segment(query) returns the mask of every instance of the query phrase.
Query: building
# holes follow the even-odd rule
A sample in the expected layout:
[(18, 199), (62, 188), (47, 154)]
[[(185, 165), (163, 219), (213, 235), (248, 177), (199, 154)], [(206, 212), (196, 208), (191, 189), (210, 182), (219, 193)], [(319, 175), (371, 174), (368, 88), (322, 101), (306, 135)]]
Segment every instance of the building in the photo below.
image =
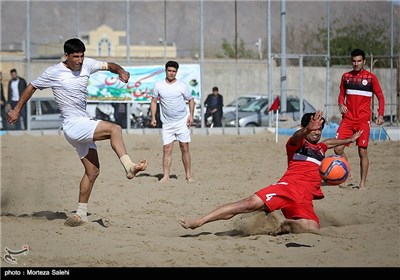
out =
[[(81, 34), (81, 40), (85, 43), (86, 47), (85, 55), (92, 57), (127, 57), (126, 39), (126, 31), (117, 31), (106, 25), (100, 25), (97, 29)], [(177, 50), (175, 44), (165, 46), (160, 44), (161, 45), (131, 45), (129, 51), (130, 57), (137, 58), (161, 58), (165, 57), (172, 58), (177, 58)], [(62, 46), (63, 42), (57, 43), (53, 42), (39, 47), (38, 53), (40, 58), (53, 58), (61, 56)]]

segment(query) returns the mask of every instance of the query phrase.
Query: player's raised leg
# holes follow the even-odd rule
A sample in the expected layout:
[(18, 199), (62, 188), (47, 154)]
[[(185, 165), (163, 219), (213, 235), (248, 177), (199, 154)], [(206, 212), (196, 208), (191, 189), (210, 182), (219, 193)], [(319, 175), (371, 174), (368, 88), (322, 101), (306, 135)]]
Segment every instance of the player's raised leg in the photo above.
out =
[(138, 172), (143, 171), (147, 168), (147, 160), (141, 159), (137, 164), (133, 163), (127, 153), (123, 139), (122, 134), (122, 129), (120, 126), (110, 122), (104, 121), (100, 121), (96, 128), (93, 138), (96, 141), (110, 139), (110, 143), (112, 148), (117, 155), (121, 162), (126, 172), (126, 178), (130, 179), (134, 178)]

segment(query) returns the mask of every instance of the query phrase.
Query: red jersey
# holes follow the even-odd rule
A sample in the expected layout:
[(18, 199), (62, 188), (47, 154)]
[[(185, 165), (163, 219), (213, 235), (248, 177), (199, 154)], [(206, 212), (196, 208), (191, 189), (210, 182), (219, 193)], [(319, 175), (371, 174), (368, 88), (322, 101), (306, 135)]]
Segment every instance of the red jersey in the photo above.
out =
[(376, 76), (370, 72), (364, 69), (359, 72), (351, 71), (347, 72), (342, 75), (338, 100), (338, 105), (345, 104), (349, 112), (343, 115), (343, 119), (348, 119), (354, 121), (369, 121), (371, 118), (371, 106), (373, 95), (375, 94), (379, 102), (378, 115), (384, 116), (384, 108), (385, 102), (383, 93), (378, 80)]
[(295, 146), (290, 145), (290, 137), (286, 144), (287, 157), (288, 161), (288, 166), (287, 170), (279, 181), (292, 182), (303, 187), (313, 194), (315, 199), (320, 199), (324, 197), (324, 195), (321, 190), (321, 178), (319, 172), (319, 167), (323, 158), (328, 148), (326, 144), (322, 143), (312, 144), (304, 139), (299, 145)]

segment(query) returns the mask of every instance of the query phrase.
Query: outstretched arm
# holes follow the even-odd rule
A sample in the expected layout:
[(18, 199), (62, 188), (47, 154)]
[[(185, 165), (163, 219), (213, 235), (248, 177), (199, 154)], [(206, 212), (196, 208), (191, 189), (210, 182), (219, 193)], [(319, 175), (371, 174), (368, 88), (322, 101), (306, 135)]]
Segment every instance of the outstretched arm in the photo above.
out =
[(362, 131), (358, 131), (349, 138), (345, 139), (328, 138), (323, 141), (322, 142), (326, 144), (328, 148), (328, 149), (333, 148), (340, 145), (344, 145), (349, 143), (353, 143), (354, 142), (359, 138), (363, 131), (361, 130)]

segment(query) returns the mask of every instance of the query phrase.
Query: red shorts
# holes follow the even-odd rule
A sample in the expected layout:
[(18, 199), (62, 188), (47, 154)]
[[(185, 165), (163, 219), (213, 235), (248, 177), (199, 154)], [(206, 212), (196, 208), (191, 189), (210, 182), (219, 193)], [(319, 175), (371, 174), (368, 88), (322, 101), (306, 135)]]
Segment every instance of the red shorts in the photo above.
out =
[[(346, 119), (343, 119), (337, 131), (336, 136), (337, 139), (343, 139), (350, 138), (354, 133), (358, 131), (363, 130), (362, 134), (360, 136), (356, 141), (357, 146), (365, 148), (367, 148), (369, 143), (370, 132), (370, 128), (371, 126), (370, 121), (358, 122), (351, 121)], [(346, 146), (350, 146), (349, 142)]]
[(307, 219), (315, 221), (319, 224), (319, 220), (314, 210), (313, 203), (313, 195), (308, 191), (302, 187), (297, 184), (284, 182), (278, 182), (278, 183), (270, 185), (260, 190), (255, 193), (264, 203), (271, 213), (276, 210), (281, 210), (285, 218), (290, 219)]

